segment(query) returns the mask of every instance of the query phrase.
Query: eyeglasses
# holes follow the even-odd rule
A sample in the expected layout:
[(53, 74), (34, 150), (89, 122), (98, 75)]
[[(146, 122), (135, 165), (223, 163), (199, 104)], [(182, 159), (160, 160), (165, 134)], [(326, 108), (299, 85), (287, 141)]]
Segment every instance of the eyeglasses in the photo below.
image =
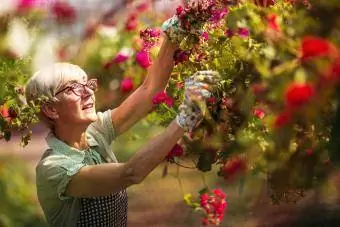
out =
[(93, 91), (94, 92), (96, 92), (98, 89), (98, 83), (97, 79), (89, 79), (86, 84), (76, 83), (74, 83), (55, 93), (55, 96), (67, 90), (71, 90), (75, 95), (80, 96), (84, 95), (87, 93), (86, 88), (87, 87)]

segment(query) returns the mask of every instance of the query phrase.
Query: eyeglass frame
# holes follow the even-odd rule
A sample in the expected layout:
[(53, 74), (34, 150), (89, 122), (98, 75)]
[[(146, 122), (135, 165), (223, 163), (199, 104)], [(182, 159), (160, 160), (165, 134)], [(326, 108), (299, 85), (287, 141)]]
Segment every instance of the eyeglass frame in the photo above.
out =
[[(85, 83), (87, 84), (78, 83), (78, 82), (73, 83), (70, 85), (57, 92), (56, 92), (54, 96), (56, 96), (61, 93), (67, 90), (68, 89), (70, 89), (75, 95), (80, 97), (81, 95), (82, 97), (82, 94), (78, 94), (74, 91), (74, 87), (72, 86), (78, 85), (82, 85), (83, 87), (83, 91), (85, 91), (86, 87), (90, 89), (94, 92), (96, 92), (98, 89), (98, 79), (94, 78), (89, 80)], [(95, 81), (96, 85), (96, 89), (94, 90), (92, 89), (88, 86), (90, 82), (92, 82)]]

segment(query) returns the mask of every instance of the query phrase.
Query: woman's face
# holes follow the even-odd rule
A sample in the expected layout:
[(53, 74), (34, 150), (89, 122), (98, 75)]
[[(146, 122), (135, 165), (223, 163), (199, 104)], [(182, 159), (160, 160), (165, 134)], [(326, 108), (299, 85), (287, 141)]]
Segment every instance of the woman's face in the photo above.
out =
[(64, 124), (74, 125), (77, 124), (88, 125), (93, 122), (97, 120), (97, 115), (95, 109), (95, 98), (94, 93), (97, 89), (97, 82), (95, 79), (89, 80), (86, 78), (78, 78), (80, 79), (71, 80), (59, 90), (56, 94), (56, 96), (60, 101), (56, 103), (55, 107), (58, 113), (58, 117), (57, 121), (61, 121)]

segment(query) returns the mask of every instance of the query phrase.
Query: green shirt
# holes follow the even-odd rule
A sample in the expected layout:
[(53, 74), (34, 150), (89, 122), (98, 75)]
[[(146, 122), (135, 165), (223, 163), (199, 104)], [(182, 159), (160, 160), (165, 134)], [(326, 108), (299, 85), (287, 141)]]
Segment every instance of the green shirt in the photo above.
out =
[(90, 147), (88, 150), (79, 150), (69, 146), (55, 137), (51, 132), (45, 139), (51, 149), (46, 150), (36, 168), (36, 177), (37, 193), (40, 204), (44, 212), (47, 221), (50, 226), (75, 226), (80, 212), (80, 199), (65, 195), (66, 187), (72, 176), (78, 172), (83, 166), (108, 162), (117, 162), (116, 158), (111, 149), (111, 144), (115, 137), (114, 129), (112, 125), (111, 109), (102, 113), (98, 112), (98, 120), (89, 125), (86, 131), (87, 140)]

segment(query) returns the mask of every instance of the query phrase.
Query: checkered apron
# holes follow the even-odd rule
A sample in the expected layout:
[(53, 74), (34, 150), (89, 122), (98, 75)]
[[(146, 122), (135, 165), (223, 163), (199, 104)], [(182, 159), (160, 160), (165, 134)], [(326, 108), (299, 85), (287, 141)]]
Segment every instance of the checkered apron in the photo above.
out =
[[(105, 227), (125, 227), (127, 224), (127, 217), (128, 199), (127, 194), (125, 189), (121, 191), (108, 196), (95, 197), (89, 198), (81, 198), (80, 201), (81, 207), (79, 216), (77, 226), (82, 227), (98, 227), (96, 226)], [(91, 149), (85, 157), (84, 162), (88, 164), (98, 164), (102, 163), (102, 159), (99, 154)]]

